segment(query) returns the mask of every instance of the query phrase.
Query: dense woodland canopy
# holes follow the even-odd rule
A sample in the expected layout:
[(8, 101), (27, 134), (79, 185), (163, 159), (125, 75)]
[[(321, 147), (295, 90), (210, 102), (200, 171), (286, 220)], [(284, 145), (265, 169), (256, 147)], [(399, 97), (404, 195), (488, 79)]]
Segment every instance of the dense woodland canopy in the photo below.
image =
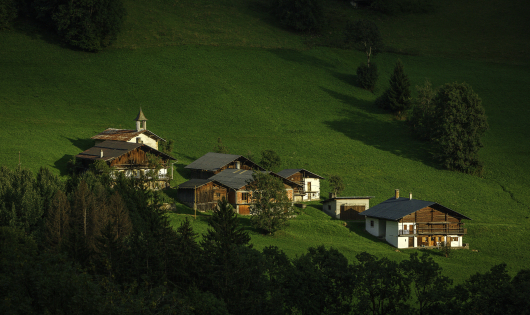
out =
[(356, 256), (356, 262), (351, 263), (336, 249), (322, 246), (309, 248), (307, 253), (292, 259), (274, 245), (259, 251), (253, 248), (248, 234), (240, 225), (238, 218), (226, 200), (220, 201), (209, 222), (209, 229), (200, 242), (187, 218), (175, 232), (160, 207), (165, 198), (162, 192), (144, 189), (141, 182), (120, 176), (110, 185), (109, 174), (89, 172), (69, 177), (64, 181), (43, 167), (36, 175), (26, 169), (14, 170), (2, 167), (0, 171), (0, 310), (6, 314), (47, 313), (105, 314), (126, 313), (156, 314), (161, 312), (175, 314), (358, 314), (395, 314), (405, 312), (423, 314), (520, 314), (530, 307), (525, 295), (530, 286), (530, 270), (521, 270), (513, 278), (508, 275), (505, 264), (497, 265), (485, 274), (477, 273), (460, 285), (453, 286), (450, 278), (442, 275), (440, 266), (433, 260), (436, 250), (410, 254), (409, 258), (400, 263), (363, 252)]

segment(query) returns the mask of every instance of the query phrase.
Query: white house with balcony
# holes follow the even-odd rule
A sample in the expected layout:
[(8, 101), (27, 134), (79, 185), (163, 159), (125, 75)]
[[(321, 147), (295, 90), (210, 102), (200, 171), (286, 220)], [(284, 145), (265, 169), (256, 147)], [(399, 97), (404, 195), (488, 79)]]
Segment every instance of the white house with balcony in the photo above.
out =
[(365, 217), (365, 225), (366, 231), (375, 236), (384, 239), (393, 246), (399, 248), (437, 247), (444, 244), (448, 244), (452, 247), (465, 247), (463, 240), (463, 236), (467, 233), (467, 229), (463, 228), (462, 219), (471, 220), (470, 218), (444, 206), (435, 202), (413, 199), (411, 193), (408, 198), (399, 197), (399, 190), (396, 189), (395, 196), (359, 214)]
[(294, 200), (295, 202), (316, 200), (320, 200), (320, 180), (324, 178), (316, 174), (304, 169), (285, 169), (277, 173), (279, 175), (282, 177), (301, 185), (303, 189), (295, 191)]

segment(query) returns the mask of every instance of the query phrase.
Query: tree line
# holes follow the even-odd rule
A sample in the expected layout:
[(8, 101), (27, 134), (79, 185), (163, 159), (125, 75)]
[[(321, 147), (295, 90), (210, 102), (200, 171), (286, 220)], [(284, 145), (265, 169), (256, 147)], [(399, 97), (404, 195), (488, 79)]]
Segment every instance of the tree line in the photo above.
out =
[(42, 167), (36, 175), (27, 170), (12, 170), (2, 167), (0, 171), (0, 313), (7, 314), (46, 313), (63, 314), (115, 314), (130, 313), (153, 314), (392, 314), (402, 313), (423, 314), (522, 314), (530, 307), (527, 295), (530, 289), (530, 270), (521, 270), (512, 278), (503, 264), (492, 267), (490, 271), (473, 275), (462, 284), (453, 287), (451, 278), (442, 275), (442, 269), (433, 259), (434, 251), (415, 252), (400, 263), (364, 252), (357, 254), (355, 262), (349, 262), (338, 250), (322, 246), (311, 248), (303, 255), (291, 259), (275, 245), (259, 251), (252, 246), (248, 232), (241, 226), (237, 215), (226, 200), (221, 200), (208, 221), (209, 228), (200, 241), (187, 218), (176, 230), (172, 228), (166, 215), (158, 209), (164, 198), (161, 193), (145, 189), (135, 181), (119, 175), (109, 186), (109, 178), (89, 172), (63, 180)]
[(122, 0), (78, 0), (74, 1), (66, 0), (0, 0), (0, 29), (8, 28), (18, 16), (26, 16), (41, 23), (59, 36), (66, 43), (78, 49), (95, 52), (107, 47), (116, 39), (125, 19), (126, 13)]

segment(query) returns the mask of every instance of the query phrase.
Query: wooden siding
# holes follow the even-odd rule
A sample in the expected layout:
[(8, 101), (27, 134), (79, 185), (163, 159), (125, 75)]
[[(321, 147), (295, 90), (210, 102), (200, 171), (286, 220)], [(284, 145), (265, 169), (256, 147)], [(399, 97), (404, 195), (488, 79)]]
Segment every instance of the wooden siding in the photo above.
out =
[(192, 208), (195, 203), (198, 211), (204, 211), (214, 209), (220, 199), (227, 197), (227, 189), (212, 182), (211, 182), (195, 189), (178, 189), (178, 197), (181, 202), (187, 205)]
[(416, 227), (416, 234), (460, 234), (465, 233), (462, 227), (461, 219), (451, 215), (433, 206), (434, 207), (426, 207), (404, 217), (398, 222), (403, 223), (415, 223)]
[(111, 161), (110, 166), (110, 167), (129, 166), (139, 166), (143, 165), (147, 166), (148, 162), (146, 153), (142, 150), (139, 148), (136, 149), (131, 151)]
[(365, 211), (365, 206), (351, 205), (346, 205), (344, 204), (340, 206), (340, 218), (341, 220), (354, 221), (361, 221), (366, 220), (364, 216), (359, 215), (359, 213)]

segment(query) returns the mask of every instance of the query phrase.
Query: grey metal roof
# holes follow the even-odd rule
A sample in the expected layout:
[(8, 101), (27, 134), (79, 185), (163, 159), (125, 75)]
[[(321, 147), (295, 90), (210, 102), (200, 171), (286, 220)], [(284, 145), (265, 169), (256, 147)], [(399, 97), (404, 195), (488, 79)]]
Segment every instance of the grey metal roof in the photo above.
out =
[(186, 166), (185, 168), (190, 169), (195, 169), (211, 171), (215, 171), (220, 169), (230, 163), (238, 159), (241, 159), (247, 161), (256, 166), (259, 170), (264, 170), (263, 168), (245, 157), (240, 155), (225, 154), (219, 153), (209, 152), (193, 162)]
[(231, 169), (227, 169), (209, 178), (209, 180), (213, 180), (221, 184), (234, 189), (239, 189), (245, 186), (252, 181), (253, 177), (252, 178), (253, 170)]
[(284, 169), (284, 170), (277, 172), (277, 174), (285, 178), (286, 178), (298, 172), (304, 172), (310, 175), (315, 178), (324, 179), (324, 178), (314, 173), (304, 169)]
[(212, 180), (210, 179), (190, 179), (192, 180), (188, 180), (188, 181), (178, 185), (179, 190), (180, 189), (183, 188), (197, 188), (210, 182), (212, 182)]
[(458, 217), (470, 220), (470, 218), (435, 202), (413, 199), (402, 197), (398, 199), (393, 197), (365, 211), (360, 213), (360, 215), (396, 221), (407, 215), (408, 215), (428, 206), (437, 205), (447, 212)]
[[(144, 147), (148, 151), (153, 152), (157, 155), (162, 156), (170, 160), (176, 160), (176, 159), (147, 145), (139, 143), (131, 143), (127, 142), (110, 140), (107, 140), (100, 143), (89, 149), (84, 151), (75, 157), (81, 159), (100, 160), (109, 161), (121, 156), (139, 147)], [(101, 151), (103, 151), (103, 157), (101, 157)]]

